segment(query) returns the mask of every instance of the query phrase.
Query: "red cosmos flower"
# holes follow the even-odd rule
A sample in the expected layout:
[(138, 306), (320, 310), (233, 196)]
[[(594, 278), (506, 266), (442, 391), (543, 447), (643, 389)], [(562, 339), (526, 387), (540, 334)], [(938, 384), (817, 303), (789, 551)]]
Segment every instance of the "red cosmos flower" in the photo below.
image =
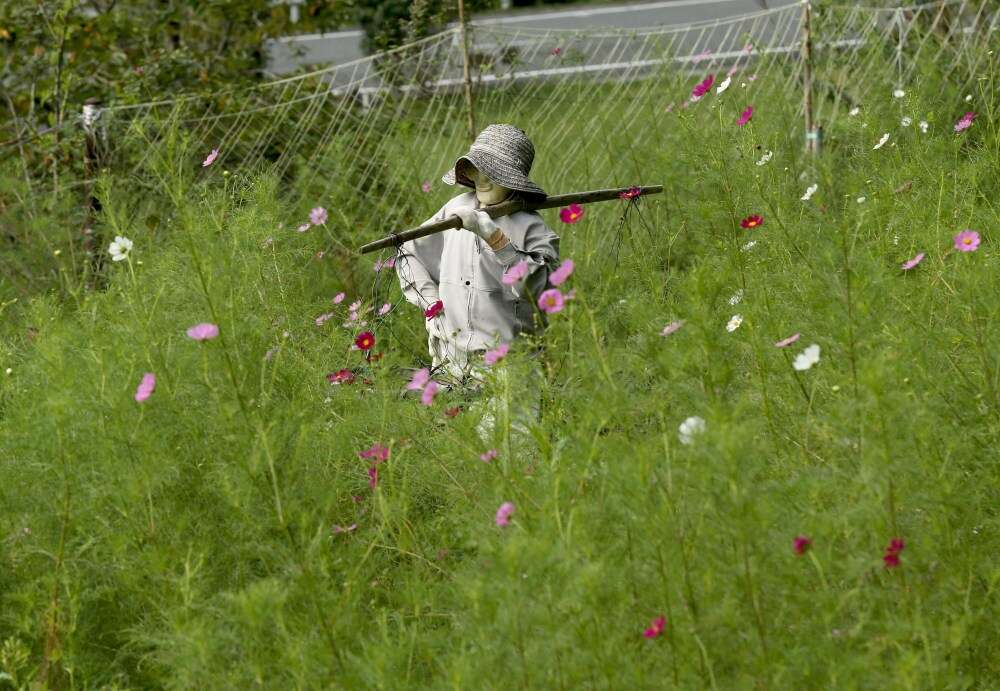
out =
[(753, 106), (748, 106), (741, 114), (737, 121), (737, 125), (742, 126), (744, 125), (752, 119), (753, 111)]
[(662, 615), (652, 620), (650, 627), (645, 630), (643, 634), (645, 638), (654, 638), (660, 635), (665, 630), (665, 617)]
[(747, 229), (751, 229), (763, 225), (764, 221), (763, 217), (759, 215), (751, 215), (741, 220), (741, 227)]
[(793, 551), (798, 555), (802, 555), (808, 550), (811, 545), (811, 539), (803, 535), (800, 535), (793, 539)]
[(886, 568), (894, 568), (900, 565), (899, 553), (903, 550), (905, 545), (902, 538), (893, 538), (885, 549), (883, 560)]
[(560, 209), (560, 218), (563, 223), (575, 223), (583, 216), (583, 208), (579, 205), (574, 203), (567, 207)]
[(443, 309), (443, 301), (439, 299), (428, 307), (424, 312), (425, 317), (429, 320), (437, 316)]
[(375, 345), (375, 338), (373, 332), (367, 331), (358, 335), (355, 341), (355, 346), (361, 350), (370, 350)]
[(364, 458), (373, 458), (376, 462), (380, 461), (384, 461), (388, 459), (390, 452), (389, 448), (376, 442), (368, 449), (358, 452), (359, 457)]
[(333, 384), (349, 384), (354, 383), (355, 377), (354, 373), (350, 369), (344, 368), (336, 372), (327, 374), (326, 377), (327, 381)]
[(632, 186), (627, 190), (619, 194), (620, 198), (624, 200), (630, 200), (636, 197), (640, 196), (641, 192), (640, 188), (636, 186)]

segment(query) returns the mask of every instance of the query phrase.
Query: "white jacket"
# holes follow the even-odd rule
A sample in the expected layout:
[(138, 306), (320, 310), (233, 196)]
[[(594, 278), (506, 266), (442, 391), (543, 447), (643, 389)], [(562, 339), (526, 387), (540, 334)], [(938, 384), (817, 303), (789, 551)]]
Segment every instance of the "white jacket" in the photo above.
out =
[[(424, 310), (440, 298), (443, 302), (443, 312), (434, 319), (443, 319), (448, 341), (440, 345), (432, 335), (429, 344), (434, 361), (446, 359), (464, 368), (470, 353), (494, 347), (502, 342), (509, 342), (520, 332), (534, 332), (533, 307), (529, 295), (536, 301), (546, 285), (550, 271), (554, 270), (559, 260), (559, 236), (549, 229), (536, 211), (523, 211), (493, 219), (511, 242), (496, 252), (475, 234), (463, 228), (452, 229), (402, 243), (395, 265), (405, 299)], [(471, 191), (452, 198), (424, 225), (454, 215), (457, 209), (479, 207), (475, 194)], [(499, 280), (507, 270), (522, 260), (528, 260), (528, 276), (518, 284), (506, 285)]]

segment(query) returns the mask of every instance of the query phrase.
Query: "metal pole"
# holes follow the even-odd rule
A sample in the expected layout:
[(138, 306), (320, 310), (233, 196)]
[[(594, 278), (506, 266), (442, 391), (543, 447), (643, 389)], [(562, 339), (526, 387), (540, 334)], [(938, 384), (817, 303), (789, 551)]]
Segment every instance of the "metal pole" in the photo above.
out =
[(817, 153), (820, 147), (819, 132), (815, 126), (813, 118), (812, 79), (811, 13), (811, 3), (807, 0), (803, 5), (803, 28), (802, 49), (803, 71), (805, 135), (806, 143), (805, 149), (807, 153)]
[(463, 71), (464, 91), (467, 113), (467, 121), (470, 141), (474, 140), (476, 135), (470, 71), (470, 61), (468, 39), (467, 25), (465, 14), (464, 0), (458, 0), (458, 7), (460, 27), (463, 50)]

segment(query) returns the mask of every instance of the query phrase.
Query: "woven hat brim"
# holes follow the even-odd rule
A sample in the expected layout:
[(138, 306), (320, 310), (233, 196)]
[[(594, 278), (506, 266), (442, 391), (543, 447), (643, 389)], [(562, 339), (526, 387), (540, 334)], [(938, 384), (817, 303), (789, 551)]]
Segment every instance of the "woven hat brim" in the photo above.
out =
[(513, 190), (544, 197), (548, 194), (539, 186), (512, 165), (501, 159), (476, 151), (470, 151), (457, 160), (455, 166), (444, 174), (441, 179), (447, 184), (452, 185), (457, 183), (475, 189), (474, 183), (463, 176), (457, 178), (456, 171), (459, 161), (466, 160), (487, 176), (495, 183)]

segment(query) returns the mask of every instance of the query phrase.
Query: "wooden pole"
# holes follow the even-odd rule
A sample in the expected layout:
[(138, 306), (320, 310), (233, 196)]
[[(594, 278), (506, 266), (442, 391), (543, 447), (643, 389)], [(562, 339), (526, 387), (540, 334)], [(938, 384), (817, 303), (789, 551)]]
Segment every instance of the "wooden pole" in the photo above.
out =
[(476, 134), (470, 68), (470, 60), (468, 38), (467, 24), (465, 14), (464, 0), (458, 0), (458, 7), (461, 37), (463, 48), (463, 70), (464, 92), (467, 114), (467, 121), (470, 141), (474, 141)]
[(820, 146), (820, 133), (815, 126), (813, 118), (812, 79), (811, 13), (811, 3), (807, 0), (803, 5), (803, 30), (802, 47), (804, 102), (805, 134), (806, 144), (805, 149), (807, 153), (818, 153)]
[[(519, 198), (488, 206), (480, 209), (493, 218), (509, 215), (519, 211), (528, 211), (566, 206), (570, 204), (582, 204), (612, 200), (621, 198), (623, 193), (632, 193), (636, 189), (640, 190), (638, 196), (661, 193), (663, 189), (662, 184), (635, 188), (622, 188), (597, 190), (553, 196), (549, 196), (541, 200), (529, 201)], [(358, 250), (362, 254), (393, 246), (398, 246), (407, 241), (444, 231), (449, 229), (462, 227), (462, 221), (458, 216), (452, 215), (445, 219), (400, 232), (362, 246)]]
[(85, 101), (81, 116), (85, 142), (85, 147), (83, 163), (86, 195), (82, 233), (84, 237), (83, 242), (83, 251), (96, 269), (99, 263), (96, 259), (98, 254), (96, 246), (98, 242), (93, 230), (94, 217), (101, 211), (101, 204), (95, 193), (95, 181), (100, 169), (101, 149), (98, 128), (98, 122), (101, 116), (101, 103), (98, 99), (90, 98)]

